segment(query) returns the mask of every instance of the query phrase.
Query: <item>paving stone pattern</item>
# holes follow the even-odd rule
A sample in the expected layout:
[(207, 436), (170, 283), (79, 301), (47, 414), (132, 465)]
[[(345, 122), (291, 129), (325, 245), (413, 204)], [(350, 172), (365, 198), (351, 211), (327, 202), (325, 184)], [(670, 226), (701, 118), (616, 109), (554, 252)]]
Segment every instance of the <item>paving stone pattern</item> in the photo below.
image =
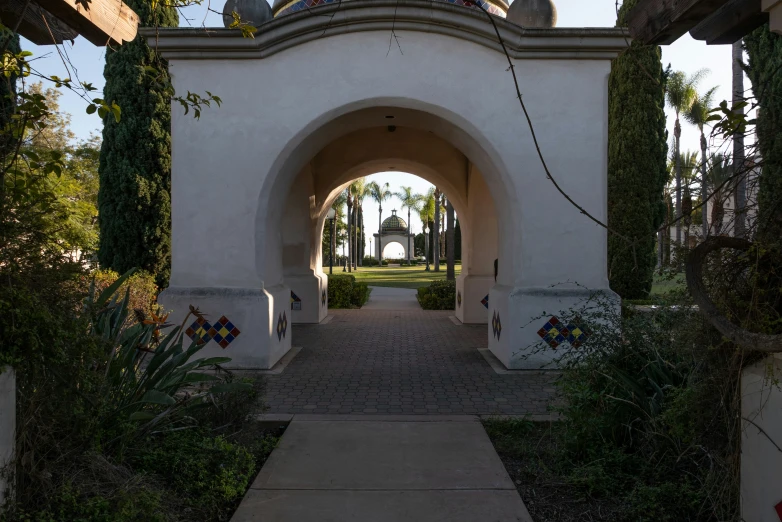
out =
[(553, 375), (538, 372), (500, 375), (493, 370), (476, 349), (487, 346), (487, 330), (485, 325), (456, 325), (448, 318), (454, 312), (438, 311), (335, 310), (333, 321), (324, 325), (293, 325), (293, 345), (304, 348), (281, 374), (267, 376), (266, 400), (270, 413), (393, 414), (545, 414), (554, 396)]

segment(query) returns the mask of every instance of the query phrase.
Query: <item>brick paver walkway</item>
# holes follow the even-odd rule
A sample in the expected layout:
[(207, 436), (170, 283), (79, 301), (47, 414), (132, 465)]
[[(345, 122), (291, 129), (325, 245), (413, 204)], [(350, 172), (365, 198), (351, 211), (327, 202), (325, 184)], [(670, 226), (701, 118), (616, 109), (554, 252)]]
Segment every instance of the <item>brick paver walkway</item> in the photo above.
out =
[(555, 392), (552, 382), (555, 376), (536, 372), (502, 375), (496, 373), (476, 349), (487, 345), (486, 325), (456, 325), (448, 318), (454, 312), (440, 311), (333, 310), (333, 321), (324, 325), (294, 325), (292, 344), (303, 348), (282, 374), (267, 376), (266, 398), (270, 413), (405, 414), (545, 414)]

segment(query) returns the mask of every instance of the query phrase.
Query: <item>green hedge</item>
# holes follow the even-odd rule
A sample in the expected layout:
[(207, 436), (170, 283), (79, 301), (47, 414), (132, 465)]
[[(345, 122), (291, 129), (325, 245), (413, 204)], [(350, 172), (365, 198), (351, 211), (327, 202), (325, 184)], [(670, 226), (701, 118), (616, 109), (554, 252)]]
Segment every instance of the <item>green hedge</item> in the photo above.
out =
[(426, 310), (454, 310), (456, 296), (455, 281), (434, 281), (427, 287), (423, 287), (419, 288), (417, 298), (422, 308)]
[(346, 274), (333, 274), (329, 276), (328, 296), (329, 308), (335, 309), (346, 308), (359, 308), (365, 304), (369, 298), (370, 290), (366, 282), (356, 282), (355, 276)]

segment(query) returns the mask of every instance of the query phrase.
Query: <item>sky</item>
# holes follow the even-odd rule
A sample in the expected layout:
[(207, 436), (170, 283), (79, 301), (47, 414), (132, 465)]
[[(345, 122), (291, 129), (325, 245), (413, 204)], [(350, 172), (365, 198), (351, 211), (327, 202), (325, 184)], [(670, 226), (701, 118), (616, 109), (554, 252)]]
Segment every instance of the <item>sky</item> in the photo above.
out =
[[(705, 91), (716, 86), (715, 101), (729, 100), (731, 95), (731, 45), (708, 46), (686, 34), (671, 45), (662, 47), (662, 58), (664, 67), (671, 63), (672, 68), (690, 74), (704, 68), (710, 71), (701, 83), (701, 90)], [(23, 39), (22, 48), (32, 51), (36, 60), (35, 67), (49, 75), (57, 75), (91, 83), (100, 91), (104, 86), (103, 69), (105, 58), (105, 48), (95, 46), (79, 36), (73, 44), (67, 43), (58, 47), (62, 57), (54, 46), (37, 46)], [(613, 27), (616, 19), (615, 0), (554, 0), (558, 13), (558, 27)], [(74, 94), (66, 91), (60, 99), (61, 108), (72, 115), (72, 129), (78, 139), (86, 139), (93, 133), (100, 134), (101, 122), (96, 114), (90, 115), (85, 114), (86, 102)], [(180, 26), (191, 26), (222, 27), (221, 17), (208, 11), (205, 5), (184, 8), (180, 13)], [(410, 174), (386, 172), (371, 176), (370, 180), (380, 183), (390, 182), (392, 191), (398, 191), (400, 186), (410, 186), (418, 193), (425, 193), (431, 184)], [(699, 150), (697, 129), (683, 122), (682, 149)], [(375, 221), (368, 216), (377, 216), (378, 208), (374, 202), (366, 201), (363, 205), (368, 224)], [(387, 257), (402, 257), (402, 249), (399, 245), (391, 244), (383, 254)], [(402, 209), (395, 197), (384, 205), (384, 218), (393, 208)], [(673, 135), (673, 113), (667, 108), (669, 136)], [(414, 233), (421, 232), (421, 221), (414, 217), (412, 225)], [(367, 253), (370, 247), (373, 230), (367, 229)], [(222, 1), (214, 2), (214, 8), (221, 7)], [(745, 87), (750, 86), (749, 81), (745, 78)], [(64, 62), (70, 62), (67, 70)]]

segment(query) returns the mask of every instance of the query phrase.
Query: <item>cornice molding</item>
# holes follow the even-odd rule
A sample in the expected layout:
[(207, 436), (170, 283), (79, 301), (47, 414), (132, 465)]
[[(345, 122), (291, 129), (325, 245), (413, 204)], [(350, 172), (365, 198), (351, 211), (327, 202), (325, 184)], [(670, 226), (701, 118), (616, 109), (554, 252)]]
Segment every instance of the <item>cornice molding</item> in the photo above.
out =
[[(427, 0), (352, 0), (341, 3), (329, 4), (275, 18), (260, 26), (254, 38), (243, 38), (239, 30), (216, 28), (146, 28), (138, 30), (150, 46), (160, 52), (164, 58), (173, 60), (262, 59), (304, 43), (342, 34), (372, 31), (414, 31), (440, 34), (472, 42), (502, 53), (502, 48), (491, 23), (483, 12), (442, 2)], [(524, 28), (498, 17), (493, 17), (511, 57), (517, 59), (552, 59), (611, 60), (629, 45), (630, 39), (626, 30), (619, 28)]]

